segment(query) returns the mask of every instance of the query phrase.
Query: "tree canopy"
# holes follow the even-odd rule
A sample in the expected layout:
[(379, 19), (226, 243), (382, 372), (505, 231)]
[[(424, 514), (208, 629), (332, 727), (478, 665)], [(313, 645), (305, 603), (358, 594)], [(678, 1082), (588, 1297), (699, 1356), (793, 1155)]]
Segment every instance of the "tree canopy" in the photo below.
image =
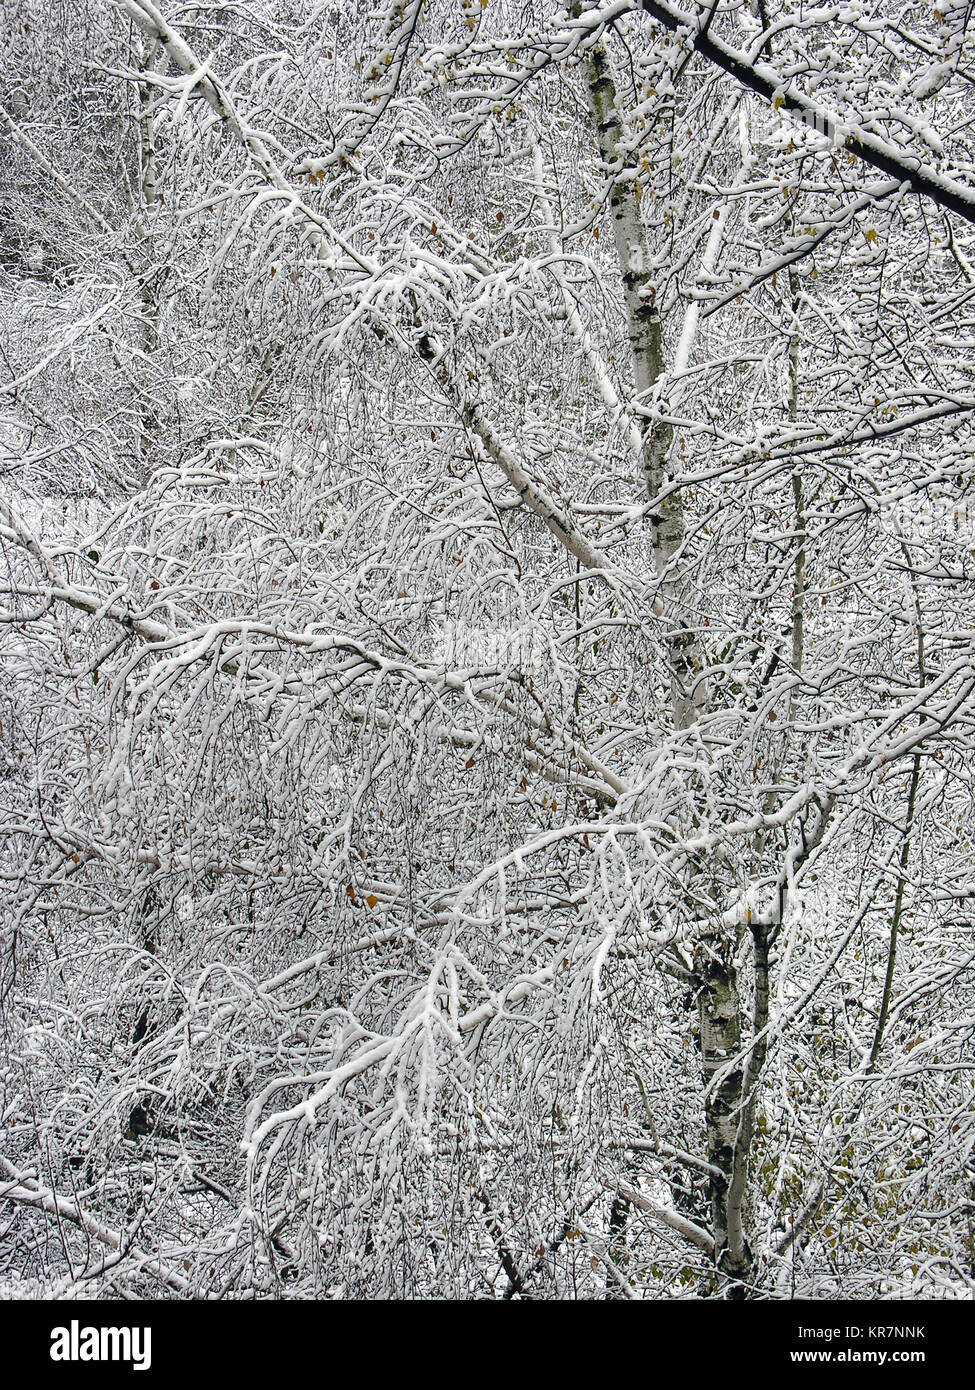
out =
[(748, 0), (678, 7), (667, 0), (397, 0), (383, 8), (276, 0), (6, 0), (0, 90), (0, 546), (1, 878), (0, 1277), (13, 1296), (367, 1298), (962, 1298), (975, 1289), (971, 824), (975, 699), (972, 508), (975, 203), (970, 7)]

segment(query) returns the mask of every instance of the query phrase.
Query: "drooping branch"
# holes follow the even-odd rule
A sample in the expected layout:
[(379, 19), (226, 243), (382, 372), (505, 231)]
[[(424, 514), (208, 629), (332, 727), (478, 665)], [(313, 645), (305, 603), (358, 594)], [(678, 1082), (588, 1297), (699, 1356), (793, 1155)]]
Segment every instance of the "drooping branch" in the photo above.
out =
[[(382, 277), (382, 265), (356, 251), (327, 220), (307, 204), (281, 170), (265, 143), (240, 115), (230, 97), (206, 63), (202, 63), (182, 37), (149, 0), (113, 0), (146, 33), (162, 44), (171, 60), (182, 70), (192, 88), (198, 90), (220, 119), (225, 130), (242, 146), (252, 163), (277, 196), (286, 199), (307, 240), (318, 255), (326, 258), (337, 248), (347, 255), (354, 269), (365, 272), (371, 282)], [(481, 407), (445, 371), (440, 378), (441, 386), (468, 427), (482, 440), (488, 453), (521, 497), (572, 557), (598, 573), (612, 569), (604, 554), (566, 517), (544, 487), (502, 441)], [(409, 351), (429, 366), (436, 338), (417, 317), (415, 341), (408, 343), (399, 335), (381, 330), (380, 337), (393, 342), (400, 351)]]
[(682, 1236), (698, 1249), (710, 1255), (714, 1253), (714, 1241), (707, 1231), (675, 1210), (653, 1201), (627, 1184), (619, 1182), (612, 1186), (623, 1197), (635, 1207), (661, 1222)]
[(564, 511), (539, 481), (532, 478), (526, 467), (501, 440), (478, 406), (465, 404), (462, 413), (469, 427), (481, 440), (487, 452), (530, 510), (541, 519), (547, 528), (565, 548), (567, 552), (596, 574), (618, 574), (615, 568), (566, 515)]
[(0, 1183), (0, 1198), (35, 1209), (56, 1222), (65, 1221), (77, 1227), (88, 1237), (114, 1252), (125, 1254), (135, 1266), (154, 1276), (176, 1293), (185, 1294), (191, 1290), (190, 1282), (181, 1275), (167, 1266), (159, 1257), (143, 1251), (130, 1242), (128, 1236), (102, 1224), (76, 1202), (68, 1199), (39, 1183), (32, 1175), (23, 1173), (5, 1158), (0, 1155), (0, 1169), (6, 1180)]

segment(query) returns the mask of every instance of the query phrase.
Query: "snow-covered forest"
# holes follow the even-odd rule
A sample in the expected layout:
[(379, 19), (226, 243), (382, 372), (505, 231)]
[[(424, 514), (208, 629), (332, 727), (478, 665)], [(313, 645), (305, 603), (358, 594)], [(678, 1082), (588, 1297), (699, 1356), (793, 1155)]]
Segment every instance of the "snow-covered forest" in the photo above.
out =
[(715, 0), (197, 0), (3, 0), (0, 6), (0, 1289), (7, 1298), (958, 1299), (975, 1293), (975, 824), (975, 507), (971, 424), (975, 403), (975, 37), (969, 0)]

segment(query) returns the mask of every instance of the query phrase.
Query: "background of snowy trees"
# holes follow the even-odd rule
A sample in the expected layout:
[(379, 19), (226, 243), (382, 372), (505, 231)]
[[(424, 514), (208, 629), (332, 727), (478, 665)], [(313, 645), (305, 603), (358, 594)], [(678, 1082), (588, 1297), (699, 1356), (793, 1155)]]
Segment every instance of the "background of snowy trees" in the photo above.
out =
[(973, 87), (967, 4), (647, 3), (400, 0), (388, 8), (297, 0), (3, 0), (0, 243), (2, 1069), (0, 1073), (0, 1269), (8, 1297), (964, 1297), (975, 1287), (971, 848), (975, 685), (970, 482), (975, 330)]

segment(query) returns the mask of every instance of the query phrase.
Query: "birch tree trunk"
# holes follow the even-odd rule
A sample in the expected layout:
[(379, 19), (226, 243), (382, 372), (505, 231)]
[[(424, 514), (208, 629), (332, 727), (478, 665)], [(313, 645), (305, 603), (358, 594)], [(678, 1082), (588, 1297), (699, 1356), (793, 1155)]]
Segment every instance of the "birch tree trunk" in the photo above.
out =
[[(663, 619), (674, 731), (687, 735), (694, 759), (702, 756), (692, 734), (707, 709), (705, 660), (694, 622), (697, 596), (689, 568), (681, 493), (670, 466), (674, 433), (672, 425), (653, 419), (654, 391), (666, 373), (664, 326), (655, 300), (646, 235), (640, 209), (638, 171), (627, 155), (617, 92), (606, 47), (601, 41), (590, 50), (586, 65), (587, 90), (602, 166), (609, 181), (609, 207), (620, 271), (634, 386), (633, 405), (640, 421), (645, 500), (653, 506), (650, 519), (658, 608)], [(739, 942), (734, 932), (700, 921), (696, 933), (693, 987), (699, 1010), (698, 1038), (705, 1095), (704, 1110), (715, 1265), (729, 1298), (744, 1298), (751, 1270), (751, 1252), (744, 1228), (749, 1152), (742, 1067), (737, 1059), (743, 1038), (742, 1006), (735, 959)], [(761, 980), (754, 1024), (760, 1030), (768, 1019), (767, 945), (755, 939), (761, 954)], [(760, 1058), (754, 1057), (750, 1080), (753, 1090), (761, 1068)], [(694, 872), (685, 883), (689, 903), (694, 898)]]

